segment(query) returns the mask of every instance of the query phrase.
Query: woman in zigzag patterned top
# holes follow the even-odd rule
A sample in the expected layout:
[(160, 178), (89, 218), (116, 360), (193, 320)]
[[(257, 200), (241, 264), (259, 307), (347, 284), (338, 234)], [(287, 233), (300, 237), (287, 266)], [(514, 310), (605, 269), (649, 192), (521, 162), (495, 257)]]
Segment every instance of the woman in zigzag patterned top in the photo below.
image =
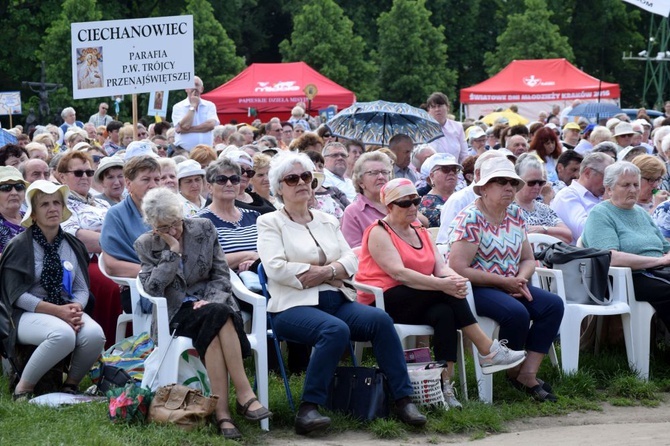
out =
[(472, 283), (476, 310), (480, 316), (492, 318), (500, 324), (499, 338), (508, 339), (510, 349), (519, 350), (525, 348), (528, 353), (526, 360), (517, 368), (507, 370), (509, 382), (518, 389), (524, 390), (540, 401), (558, 401), (550, 386), (536, 377), (539, 367), (558, 333), (564, 310), (563, 303), (559, 296), (531, 286), (528, 282), (534, 272), (535, 265), (533, 253), (527, 238), (526, 224), (519, 207), (512, 204), (516, 192), (526, 184), (515, 172), (513, 164), (506, 160), (494, 159), (483, 162), (481, 169), (481, 178), (474, 186), (474, 191), (479, 197), (474, 203), (460, 212), (456, 218), (450, 238), (449, 266), (459, 274), (469, 279)]

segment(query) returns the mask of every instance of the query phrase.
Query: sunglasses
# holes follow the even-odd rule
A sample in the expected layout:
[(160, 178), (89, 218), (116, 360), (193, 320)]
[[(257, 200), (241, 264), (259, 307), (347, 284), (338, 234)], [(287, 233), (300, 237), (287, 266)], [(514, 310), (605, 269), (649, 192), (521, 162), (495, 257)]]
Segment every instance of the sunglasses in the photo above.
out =
[(241, 173), (242, 175), (246, 175), (249, 179), (254, 177), (256, 173), (256, 171), (252, 169), (241, 169)]
[(329, 133), (325, 133), (323, 136), (323, 138), (329, 138), (333, 136)]
[(398, 206), (402, 208), (408, 208), (413, 205), (417, 207), (418, 207), (421, 201), (421, 197), (417, 197), (417, 198), (399, 201), (392, 202), (391, 204)]
[(226, 185), (229, 180), (232, 185), (238, 185), (241, 180), (241, 176), (235, 174), (230, 176), (223, 175), (219, 175), (214, 178), (214, 182), (219, 185)]
[(541, 187), (545, 185), (548, 182), (545, 180), (529, 180), (531, 181), (527, 181), (526, 184), (529, 187), (533, 187), (537, 185), (541, 186)]
[(7, 183), (9, 184), (4, 184), (0, 185), (0, 192), (9, 192), (13, 189), (17, 191), (18, 192), (24, 191), (26, 188), (25, 184), (21, 183)]
[(502, 178), (498, 177), (491, 180), (492, 183), (495, 183), (501, 186), (505, 186), (509, 184), (513, 187), (517, 187), (520, 183), (518, 179)]
[(432, 171), (436, 171), (438, 170), (445, 174), (457, 174), (462, 170), (456, 166), (440, 166), (436, 168)]
[(312, 182), (313, 176), (311, 172), (307, 171), (300, 174), (292, 174), (288, 175), (281, 180), (283, 182), (287, 185), (292, 187), (298, 185), (301, 179), (306, 184), (311, 183), (311, 188), (312, 186), (313, 190), (318, 183)]
[(85, 175), (88, 177), (93, 177), (95, 170), (89, 169), (87, 170), (75, 170), (65, 172), (67, 173), (72, 173), (75, 177), (80, 178), (84, 176)]
[(92, 158), (94, 162), (95, 163), (99, 163), (101, 159), (105, 158), (105, 156), (103, 155), (93, 155)]

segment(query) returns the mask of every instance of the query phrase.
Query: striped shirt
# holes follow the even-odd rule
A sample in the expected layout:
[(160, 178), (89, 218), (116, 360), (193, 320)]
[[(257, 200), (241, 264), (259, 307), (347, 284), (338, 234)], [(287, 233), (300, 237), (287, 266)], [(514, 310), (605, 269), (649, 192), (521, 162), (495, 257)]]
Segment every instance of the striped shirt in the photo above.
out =
[(215, 214), (208, 208), (204, 208), (197, 213), (194, 217), (210, 219), (216, 228), (219, 243), (225, 253), (230, 253), (242, 251), (257, 251), (257, 245), (258, 235), (256, 221), (260, 214), (256, 211), (242, 208), (238, 208), (241, 214), (240, 219), (234, 223), (223, 220)]

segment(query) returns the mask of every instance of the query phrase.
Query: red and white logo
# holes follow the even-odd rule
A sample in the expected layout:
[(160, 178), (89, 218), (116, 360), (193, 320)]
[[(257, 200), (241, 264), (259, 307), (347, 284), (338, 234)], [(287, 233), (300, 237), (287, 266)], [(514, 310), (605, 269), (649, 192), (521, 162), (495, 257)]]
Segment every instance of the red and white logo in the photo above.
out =
[(300, 86), (296, 85), (296, 81), (281, 81), (274, 84), (275, 85), (270, 85), (270, 82), (258, 82), (258, 86), (253, 90), (256, 92), (281, 92), (300, 91)]
[(532, 88), (538, 86), (551, 86), (555, 85), (555, 81), (548, 81), (542, 82), (544, 81), (540, 78), (535, 77), (535, 75), (531, 75), (531, 76), (523, 78), (523, 83), (528, 86)]

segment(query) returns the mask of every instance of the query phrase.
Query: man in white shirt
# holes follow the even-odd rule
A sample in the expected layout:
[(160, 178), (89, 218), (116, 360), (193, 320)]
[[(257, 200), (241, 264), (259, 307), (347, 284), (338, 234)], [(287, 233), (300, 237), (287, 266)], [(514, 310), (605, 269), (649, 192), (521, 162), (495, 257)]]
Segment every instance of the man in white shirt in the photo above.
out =
[(200, 96), (204, 90), (202, 80), (196, 76), (194, 78), (195, 86), (185, 90), (187, 94), (187, 98), (174, 105), (171, 119), (175, 126), (175, 140), (174, 145), (184, 149), (189, 152), (198, 144), (202, 144), (213, 145), (213, 130), (215, 126), (219, 124), (216, 107), (212, 102), (200, 98)]
[(505, 158), (504, 154), (496, 150), (489, 150), (478, 156), (475, 163), (474, 170), (474, 180), (470, 185), (452, 194), (441, 208), (440, 225), (438, 235), (436, 239), (436, 243), (441, 244), (445, 244), (449, 242), (449, 237), (451, 233), (451, 225), (457, 215), (465, 208), (475, 201), (478, 196), (474, 191), (473, 186), (480, 178), (481, 165), (487, 160), (496, 157)]
[(347, 167), (347, 163), (348, 153), (346, 148), (342, 143), (336, 142), (330, 142), (323, 148), (322, 153), (325, 161), (324, 166), (324, 170), (325, 180), (323, 185), (326, 187), (336, 187), (344, 193), (349, 201), (352, 203), (357, 194), (352, 180), (344, 177)]
[(114, 120), (109, 114), (108, 116), (107, 112), (109, 107), (107, 103), (104, 102), (99, 104), (99, 109), (98, 113), (91, 115), (88, 122), (93, 124), (96, 128), (100, 126), (105, 126)]
[(593, 207), (600, 202), (605, 191), (603, 184), (604, 169), (615, 161), (612, 157), (604, 153), (597, 152), (588, 154), (581, 163), (579, 178), (558, 192), (551, 204), (551, 208), (557, 213), (559, 218), (566, 224), (571, 231), (573, 236), (572, 244), (576, 244), (583, 231), (588, 214)]
[(448, 119), (449, 107), (449, 102), (447, 96), (439, 91), (430, 95), (426, 102), (428, 113), (441, 125), (444, 136), (435, 140), (431, 144), (437, 153), (445, 153), (450, 154), (456, 158), (461, 165), (463, 160), (468, 157), (468, 147), (466, 143), (464, 131), (462, 124), (458, 122)]

